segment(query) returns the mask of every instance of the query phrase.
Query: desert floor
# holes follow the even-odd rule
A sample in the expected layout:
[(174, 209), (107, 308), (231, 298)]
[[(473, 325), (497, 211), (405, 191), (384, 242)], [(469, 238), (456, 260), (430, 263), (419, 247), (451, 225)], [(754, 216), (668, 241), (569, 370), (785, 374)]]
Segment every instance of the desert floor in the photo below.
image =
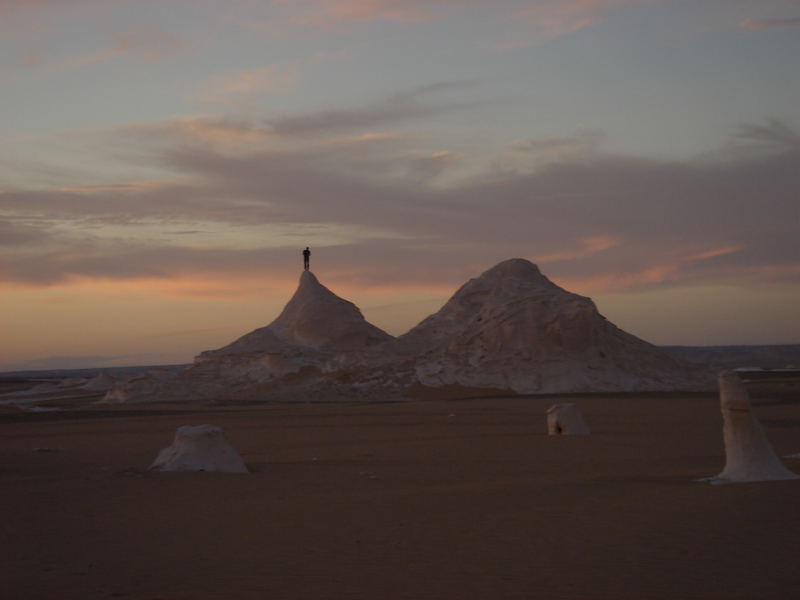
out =
[[(62, 412), (0, 411), (1, 597), (7, 600), (132, 598), (141, 599), (505, 599), (787, 599), (800, 597), (800, 481), (714, 486), (694, 481), (720, 472), (724, 459), (717, 397), (675, 394), (446, 400), (432, 399), (390, 404), (313, 404), (198, 407), (171, 405), (109, 407), (85, 406)], [(250, 475), (148, 472), (148, 466), (181, 424), (221, 425), (252, 471)], [(756, 410), (780, 456), (800, 452), (800, 394), (757, 401)], [(593, 432), (591, 436), (547, 437), (545, 411), (554, 401), (578, 402)], [(788, 467), (800, 473), (800, 459), (785, 459)]]

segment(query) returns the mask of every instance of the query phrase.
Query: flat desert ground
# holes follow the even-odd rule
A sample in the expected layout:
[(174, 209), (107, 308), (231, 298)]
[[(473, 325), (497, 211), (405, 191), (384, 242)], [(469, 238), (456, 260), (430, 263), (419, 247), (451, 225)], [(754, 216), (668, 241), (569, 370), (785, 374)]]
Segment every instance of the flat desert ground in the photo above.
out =
[[(7, 408), (0, 411), (0, 477), (2, 598), (6, 600), (127, 598), (155, 600), (250, 599), (638, 599), (788, 599), (800, 597), (800, 480), (715, 486), (695, 481), (721, 471), (724, 461), (718, 398), (711, 394), (622, 394), (601, 396), (432, 399), (380, 404), (278, 404), (196, 407), (183, 405), (85, 406), (67, 411), (33, 413)], [(189, 424), (220, 425), (252, 471), (248, 474), (149, 472), (148, 468), (159, 450), (169, 444), (177, 427)], [(800, 452), (800, 394), (756, 401), (755, 410), (780, 456)], [(546, 436), (545, 410), (559, 400), (577, 402), (592, 430), (592, 436)], [(785, 459), (785, 465), (800, 474), (800, 459)]]

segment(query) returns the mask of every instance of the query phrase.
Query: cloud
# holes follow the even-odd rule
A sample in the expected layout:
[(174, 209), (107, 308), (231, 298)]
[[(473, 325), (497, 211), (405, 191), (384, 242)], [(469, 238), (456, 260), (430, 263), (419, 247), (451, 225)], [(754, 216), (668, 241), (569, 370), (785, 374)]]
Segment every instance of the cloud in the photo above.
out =
[(606, 133), (595, 130), (583, 130), (571, 136), (550, 136), (520, 140), (514, 140), (507, 145), (507, 149), (498, 156), (495, 162), (496, 169), (528, 170), (533, 166), (539, 167), (542, 165), (586, 158), (590, 158), (598, 154), (606, 140)]
[(214, 77), (206, 84), (206, 88), (196, 96), (199, 101), (231, 104), (235, 106), (245, 104), (265, 94), (287, 91), (295, 86), (307, 68), (347, 58), (349, 54), (342, 50), (314, 53), (304, 58), (282, 61), (255, 68), (220, 74)]
[[(796, 282), (800, 261), (796, 251), (799, 154), (795, 130), (777, 119), (742, 127), (736, 137), (770, 145), (770, 152), (728, 154), (714, 161), (649, 160), (604, 154), (600, 148), (540, 164), (537, 154), (580, 144), (580, 136), (528, 140), (531, 168), (508, 170), (486, 169), (483, 175), (437, 182), (442, 168), (462, 158), (446, 151), (421, 152), (416, 138), (314, 137), (298, 144), (256, 125), (219, 121), (221, 131), (232, 131), (231, 148), (207, 143), (203, 127), (162, 124), (136, 129), (141, 155), (175, 173), (175, 181), (76, 186), (36, 190), (6, 190), (0, 194), (0, 209), (15, 220), (5, 229), (16, 231), (18, 238), (6, 254), (5, 282), (34, 287), (83, 278), (160, 281), (174, 291), (178, 281), (207, 281), (215, 284), (182, 285), (181, 292), (205, 295), (273, 274), (288, 278), (297, 270), (297, 247), (313, 246), (316, 269), (351, 286), (448, 288), (508, 257), (521, 256), (542, 262), (548, 275), (583, 293), (714, 282), (734, 285)], [(263, 227), (263, 240), (238, 248), (239, 230), (255, 231)], [(201, 231), (214, 233), (213, 244), (207, 234), (156, 235), (156, 225), (163, 231)], [(262, 138), (256, 145), (247, 142), (250, 130)], [(270, 240), (275, 230), (283, 233), (281, 241)], [(345, 231), (333, 241), (328, 232)], [(324, 134), (326, 127), (305, 129)]]
[(518, 27), (511, 39), (503, 45), (508, 48), (522, 47), (542, 42), (560, 36), (576, 32), (598, 21), (614, 10), (630, 6), (649, 3), (654, 0), (544, 0), (536, 2), (531, 6), (515, 12), (514, 19), (521, 21), (525, 28)]
[(329, 27), (345, 22), (366, 22), (378, 20), (413, 22), (433, 20), (438, 17), (436, 10), (450, 6), (474, 4), (477, 0), (299, 0), (278, 0), (293, 7), (302, 6), (303, 13), (293, 19), (295, 23), (318, 26)]
[[(612, 11), (630, 6), (654, 3), (659, 0), (504, 0), (492, 3), (475, 0), (275, 0), (291, 11), (287, 21), (292, 24), (333, 29), (352, 24), (365, 24), (380, 21), (388, 21), (400, 23), (422, 23), (442, 19), (448, 14), (461, 14), (467, 9), (480, 11), (483, 18), (512, 24), (512, 29), (505, 43), (499, 45), (505, 48), (522, 47), (547, 41), (556, 37), (578, 31), (604, 18)], [(271, 24), (266, 27), (275, 34), (281, 34)]]
[(763, 124), (748, 124), (742, 125), (737, 133), (737, 138), (750, 142), (761, 148), (771, 150), (783, 151), (787, 150), (791, 151), (800, 150), (800, 134), (785, 123), (775, 118), (770, 118)]
[(315, 135), (353, 129), (366, 129), (440, 114), (449, 111), (467, 108), (467, 104), (459, 100), (426, 102), (426, 98), (440, 96), (449, 91), (462, 89), (474, 85), (472, 81), (451, 81), (436, 83), (405, 91), (397, 92), (383, 99), (359, 108), (331, 109), (300, 115), (293, 115), (272, 119), (267, 122), (277, 135)]
[(549, 263), (554, 262), (584, 259), (602, 251), (618, 246), (623, 242), (620, 239), (613, 236), (603, 235), (595, 235), (580, 240), (580, 248), (534, 256), (535, 260), (540, 263)]
[(427, 182), (440, 175), (451, 165), (458, 161), (460, 156), (454, 152), (444, 151), (439, 151), (430, 154), (414, 155), (407, 157), (406, 162), (411, 176), (421, 182)]
[(744, 19), (738, 26), (749, 31), (759, 31), (768, 29), (792, 27), (800, 27), (800, 17), (795, 17), (791, 18), (771, 19)]
[[(44, 6), (56, 6), (63, 5), (63, 0), (0, 0), (0, 17), (18, 10), (33, 8)], [(83, 0), (84, 3), (98, 2), (100, 0)]]
[(227, 143), (242, 144), (250, 142), (261, 142), (270, 137), (270, 132), (266, 129), (258, 126), (247, 120), (229, 117), (217, 117), (195, 116), (180, 118), (162, 122), (134, 123), (120, 127), (114, 134), (124, 138), (138, 140), (146, 142), (163, 141), (174, 143), (178, 141), (188, 143)]
[(26, 67), (32, 69), (46, 69), (52, 72), (62, 72), (82, 68), (89, 65), (103, 63), (116, 59), (127, 58), (144, 61), (150, 63), (175, 55), (186, 50), (188, 46), (182, 41), (166, 31), (148, 27), (117, 34), (111, 36), (111, 43), (104, 48), (90, 53), (71, 56), (64, 58), (52, 59), (43, 52), (34, 50), (25, 52), (22, 58), (22, 64)]
[(112, 36), (113, 45), (107, 49), (91, 54), (72, 58), (67, 62), (67, 66), (77, 67), (92, 63), (105, 61), (120, 56), (132, 56), (152, 62), (173, 54), (185, 48), (184, 44), (166, 32), (151, 28), (143, 28), (137, 30)]
[(744, 246), (735, 245), (733, 246), (727, 246), (704, 251), (687, 257), (688, 260), (706, 260), (737, 252), (744, 250)]
[(28, 245), (36, 245), (41, 244), (48, 239), (49, 233), (46, 228), (15, 219), (8, 219), (0, 220), (0, 246), (6, 246), (17, 249), (21, 246)]
[(717, 162), (724, 163), (737, 160), (757, 159), (764, 156), (771, 155), (793, 154), (800, 151), (800, 135), (798, 131), (780, 119), (769, 118), (760, 123), (746, 123), (740, 125), (726, 143), (719, 148), (705, 155), (705, 159), (711, 162)]
[(260, 68), (235, 72), (217, 76), (208, 84), (208, 89), (197, 97), (204, 102), (227, 103), (235, 104), (249, 99), (256, 95), (286, 91), (295, 85), (299, 76), (297, 65), (289, 64), (282, 65), (270, 65)]

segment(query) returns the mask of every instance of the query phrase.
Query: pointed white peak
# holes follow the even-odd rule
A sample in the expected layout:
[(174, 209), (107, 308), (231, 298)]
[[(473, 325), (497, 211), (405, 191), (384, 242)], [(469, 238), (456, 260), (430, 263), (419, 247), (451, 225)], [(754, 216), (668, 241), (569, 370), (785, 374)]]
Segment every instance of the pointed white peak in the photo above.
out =
[(341, 298), (322, 285), (311, 271), (304, 271), (301, 275), (297, 289), (278, 317), (270, 324), (243, 336), (231, 344), (218, 350), (206, 352), (200, 355), (207, 358), (215, 355), (260, 352), (282, 352), (288, 345), (335, 351), (359, 350), (394, 338), (366, 321), (357, 306)]
[[(563, 290), (542, 274), (536, 265), (525, 259), (516, 258), (504, 261), (465, 283), (445, 304), (438, 312), (430, 316), (404, 335), (399, 337), (401, 351), (419, 352), (429, 348), (440, 340), (465, 336), (471, 338), (475, 336), (478, 329), (483, 330), (501, 322), (513, 322), (515, 326), (522, 326), (538, 320), (545, 305), (558, 312), (578, 310), (576, 303), (584, 310), (595, 311), (594, 304), (590, 299)], [(525, 328), (517, 328), (517, 333), (521, 334)]]
[(537, 295), (546, 294), (567, 294), (575, 296), (553, 283), (541, 273), (537, 265), (525, 259), (517, 258), (504, 261), (496, 265), (476, 278), (470, 280), (457, 291), (451, 300), (465, 299), (476, 296), (483, 301), (489, 298), (498, 299), (510, 296), (518, 297), (533, 294)]
[(536, 264), (522, 258), (513, 258), (501, 262), (484, 272), (478, 279), (516, 278), (521, 280), (536, 281), (543, 283), (551, 283), (541, 272)]
[(278, 337), (290, 343), (324, 349), (341, 350), (356, 350), (392, 339), (390, 335), (367, 322), (356, 305), (339, 297), (319, 282), (311, 271), (303, 271), (297, 290), (278, 318), (269, 325), (269, 329)]
[(414, 362), (416, 375), (421, 384), (437, 387), (455, 384), (462, 386), (513, 390), (518, 393), (581, 392), (632, 390), (696, 389), (696, 378), (702, 389), (709, 384), (705, 373), (699, 381), (690, 367), (663, 351), (618, 329), (600, 314), (591, 299), (564, 290), (547, 279), (532, 262), (520, 258), (504, 261), (463, 285), (440, 310), (397, 339), (393, 347), (397, 353)]

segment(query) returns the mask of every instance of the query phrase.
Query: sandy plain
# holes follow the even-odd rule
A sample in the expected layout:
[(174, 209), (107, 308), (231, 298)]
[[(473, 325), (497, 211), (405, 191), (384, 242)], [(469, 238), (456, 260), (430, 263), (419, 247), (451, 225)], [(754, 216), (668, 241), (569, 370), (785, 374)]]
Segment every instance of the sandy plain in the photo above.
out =
[[(9, 600), (130, 598), (151, 600), (246, 599), (338, 600), (445, 599), (787, 599), (800, 597), (800, 481), (714, 486), (694, 481), (720, 472), (724, 463), (718, 398), (714, 395), (628, 395), (446, 399), (432, 397), (405, 403), (101, 407), (83, 404), (66, 411), (33, 413), (7, 408), (0, 411), (0, 481), (2, 598)], [(252, 471), (250, 475), (148, 472), (148, 466), (180, 425), (205, 423), (222, 426)], [(756, 411), (780, 456), (800, 452), (800, 396), (795, 389), (756, 397)], [(553, 402), (577, 401), (593, 432), (591, 436), (547, 437), (545, 411)], [(800, 460), (784, 459), (788, 467), (800, 473)]]

